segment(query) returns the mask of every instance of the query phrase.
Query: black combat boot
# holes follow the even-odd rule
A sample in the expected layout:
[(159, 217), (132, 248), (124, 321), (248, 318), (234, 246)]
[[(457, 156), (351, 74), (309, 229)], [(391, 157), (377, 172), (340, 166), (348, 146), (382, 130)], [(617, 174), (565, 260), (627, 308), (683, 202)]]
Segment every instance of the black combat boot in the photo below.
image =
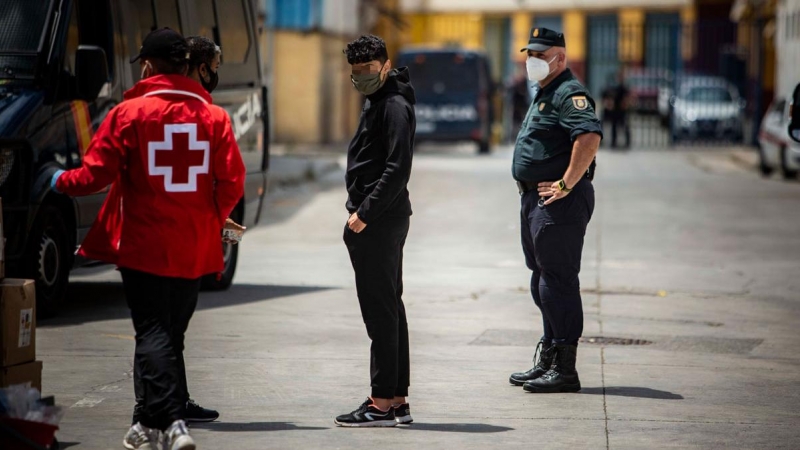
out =
[(529, 392), (540, 393), (577, 392), (581, 390), (581, 386), (576, 368), (577, 346), (560, 344), (554, 345), (556, 354), (552, 368), (546, 373), (537, 379), (525, 382), (523, 386), (524, 390)]
[(537, 346), (533, 361), (535, 365), (529, 371), (514, 373), (510, 376), (509, 382), (513, 385), (518, 386), (523, 386), (525, 382), (533, 380), (538, 378), (545, 374), (551, 368), (555, 354), (555, 346), (551, 343), (541, 340)]

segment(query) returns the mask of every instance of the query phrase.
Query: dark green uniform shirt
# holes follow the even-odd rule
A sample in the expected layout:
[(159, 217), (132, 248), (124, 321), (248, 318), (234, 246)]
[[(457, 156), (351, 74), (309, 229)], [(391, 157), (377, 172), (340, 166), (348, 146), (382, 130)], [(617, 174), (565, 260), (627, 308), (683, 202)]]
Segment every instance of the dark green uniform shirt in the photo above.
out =
[(516, 141), (513, 162), (513, 175), (516, 180), (534, 183), (545, 181), (555, 181), (561, 179), (569, 166), (574, 141), (579, 135), (587, 133), (596, 133), (602, 136), (602, 126), (594, 110), (594, 102), (587, 90), (568, 69), (549, 84), (538, 91), (529, 109)]

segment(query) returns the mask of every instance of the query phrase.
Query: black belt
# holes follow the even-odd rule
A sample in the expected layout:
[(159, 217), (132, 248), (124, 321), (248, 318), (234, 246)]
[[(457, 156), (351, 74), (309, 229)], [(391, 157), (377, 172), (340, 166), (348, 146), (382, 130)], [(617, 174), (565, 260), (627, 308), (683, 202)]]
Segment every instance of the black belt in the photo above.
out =
[[(520, 195), (521, 195), (533, 190), (538, 190), (538, 183), (531, 182), (525, 181), (517, 181), (517, 185)], [(588, 171), (584, 178), (589, 179), (587, 180), (592, 181), (592, 176)]]

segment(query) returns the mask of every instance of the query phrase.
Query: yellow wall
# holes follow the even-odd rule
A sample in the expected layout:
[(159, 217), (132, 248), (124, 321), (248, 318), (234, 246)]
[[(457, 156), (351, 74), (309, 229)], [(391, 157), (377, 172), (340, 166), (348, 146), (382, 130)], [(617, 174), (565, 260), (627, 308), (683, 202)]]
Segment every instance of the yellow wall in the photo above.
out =
[(529, 40), (530, 32), (532, 25), (531, 15), (524, 12), (518, 12), (511, 16), (512, 48), (508, 50), (511, 52), (511, 56), (514, 61), (524, 62), (526, 58), (526, 54), (519, 51), (527, 45)]
[(275, 31), (275, 57), (273, 97), (275, 114), (274, 119), (275, 141), (285, 143), (308, 144), (341, 142), (348, 139), (356, 129), (360, 108), (360, 96), (353, 88), (349, 78), (350, 68), (342, 51), (348, 40), (315, 33), (304, 33), (289, 31)]
[(484, 41), (484, 29), (483, 16), (479, 14), (439, 14), (431, 15), (413, 14), (406, 17), (411, 26), (406, 35), (405, 44), (428, 44), (441, 45), (456, 44), (464, 48), (475, 49), (482, 49)]
[(620, 10), (618, 14), (619, 28), (619, 58), (621, 63), (631, 65), (637, 65), (642, 64), (644, 48), (644, 40), (645, 10), (641, 8), (626, 8)]
[(563, 14), (562, 20), (566, 42), (567, 54), (568, 59), (578, 61), (584, 61), (586, 58), (586, 42), (587, 24), (586, 15), (583, 11), (575, 10), (571, 10)]

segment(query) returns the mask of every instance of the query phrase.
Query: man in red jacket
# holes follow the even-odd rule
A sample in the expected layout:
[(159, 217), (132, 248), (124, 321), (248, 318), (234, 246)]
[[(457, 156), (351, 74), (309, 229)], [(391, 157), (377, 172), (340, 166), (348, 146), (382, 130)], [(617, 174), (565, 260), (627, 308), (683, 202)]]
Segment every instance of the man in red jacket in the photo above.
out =
[(126, 100), (112, 110), (97, 131), (79, 169), (55, 173), (53, 185), (57, 191), (74, 196), (93, 194), (114, 182), (116, 202), (106, 204), (82, 246), (82, 254), (103, 256), (119, 267), (136, 334), (135, 364), (144, 388), (145, 411), (133, 429), (136, 435), (132, 441), (133, 449), (158, 449), (159, 430), (164, 432), (164, 448), (171, 450), (193, 450), (195, 445), (185, 425), (186, 394), (182, 384), (184, 334), (196, 306), (201, 276), (223, 270), (221, 231), (228, 216), (243, 195), (245, 170), (228, 115), (222, 108), (212, 105), (210, 96), (199, 84), (187, 78), (188, 46), (179, 32), (161, 28), (146, 36), (139, 55), (130, 62), (139, 61), (143, 79), (124, 95)]

